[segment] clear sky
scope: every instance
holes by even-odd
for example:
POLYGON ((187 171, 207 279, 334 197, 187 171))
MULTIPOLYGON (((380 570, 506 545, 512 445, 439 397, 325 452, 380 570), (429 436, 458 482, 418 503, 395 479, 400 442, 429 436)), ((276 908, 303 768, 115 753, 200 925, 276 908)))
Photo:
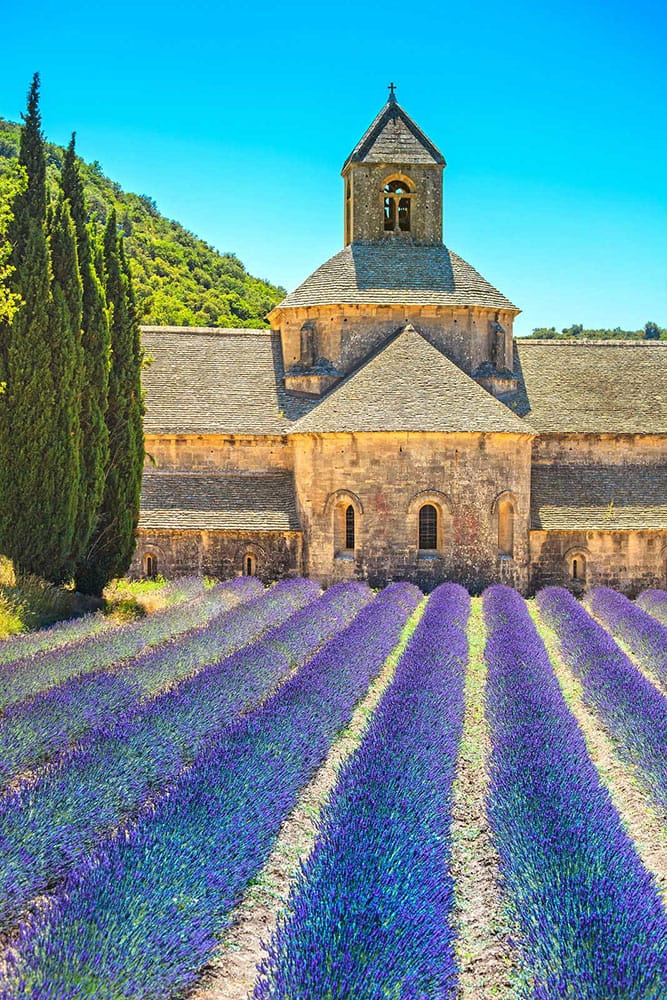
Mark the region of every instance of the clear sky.
POLYGON ((81 156, 101 161, 104 172, 128 190, 152 196, 163 211, 219 249, 235 251, 251 272, 291 289, 343 245, 341 164, 385 101, 389 80, 396 80, 398 101, 445 154, 445 242, 524 310, 515 327, 520 334, 542 325, 639 328, 649 319, 667 327, 667 6, 657 0, 574 0, 456 3, 426 0, 417 5, 343 0, 335 5, 300 2, 210 3, 134 2, 58 4, 35 0, 28 11, 18 3, 4 4, 0 115, 17 121, 34 70, 41 72, 43 125, 48 139, 64 144, 75 129, 81 156))

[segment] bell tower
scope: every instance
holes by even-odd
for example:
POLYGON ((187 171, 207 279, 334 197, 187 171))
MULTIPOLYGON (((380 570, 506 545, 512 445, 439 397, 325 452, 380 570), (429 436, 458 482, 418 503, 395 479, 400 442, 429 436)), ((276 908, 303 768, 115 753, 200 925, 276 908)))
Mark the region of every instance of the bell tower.
POLYGON ((388 100, 345 162, 342 171, 345 204, 344 245, 365 241, 405 240, 420 244, 441 244, 443 237, 443 172, 446 162, 441 153, 397 102, 392 82, 388 100))

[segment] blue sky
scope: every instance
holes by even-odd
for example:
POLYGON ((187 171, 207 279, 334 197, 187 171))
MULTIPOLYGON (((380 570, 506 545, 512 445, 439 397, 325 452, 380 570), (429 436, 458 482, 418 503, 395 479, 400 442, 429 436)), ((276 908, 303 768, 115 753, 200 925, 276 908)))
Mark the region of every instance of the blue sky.
POLYGON ((542 325, 640 328, 649 319, 667 327, 667 132, 666 5, 646 2, 479 2, 472 4, 424 1, 419 5, 342 2, 331 6, 292 2, 282 4, 174 3, 60 4, 33 2, 28 23, 16 2, 3 10, 4 46, 0 115, 17 121, 33 71, 41 72, 43 125, 49 139, 63 144, 75 128, 82 157, 100 160, 105 173, 127 189, 154 197, 161 209, 219 249, 235 251, 251 272, 292 288, 342 245, 342 162, 386 99, 389 80, 396 80, 398 100, 445 154, 445 242, 523 309, 515 327, 520 334, 542 325))

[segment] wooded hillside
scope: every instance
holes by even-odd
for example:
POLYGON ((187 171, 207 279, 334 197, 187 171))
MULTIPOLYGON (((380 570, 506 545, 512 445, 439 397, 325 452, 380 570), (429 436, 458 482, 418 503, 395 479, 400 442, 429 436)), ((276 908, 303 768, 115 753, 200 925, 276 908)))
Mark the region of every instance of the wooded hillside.
MULTIPOLYGON (((105 176, 99 163, 81 163, 81 169, 89 214, 102 228, 112 208, 125 235, 125 250, 130 259, 140 321, 145 324, 190 326, 253 327, 266 326, 265 315, 285 294, 283 289, 251 276, 233 253, 220 253, 176 222, 165 218, 149 196, 127 193, 116 183, 105 176)), ((0 174, 9 160, 18 156, 20 125, 0 118, 0 174)), ((65 151, 54 144, 46 143, 47 161, 47 185, 55 191, 65 151)))

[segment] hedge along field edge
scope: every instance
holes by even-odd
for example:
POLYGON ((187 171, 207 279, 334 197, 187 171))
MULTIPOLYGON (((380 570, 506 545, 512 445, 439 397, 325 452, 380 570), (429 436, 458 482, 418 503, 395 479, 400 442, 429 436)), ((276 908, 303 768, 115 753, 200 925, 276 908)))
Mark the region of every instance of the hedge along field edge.
MULTIPOLYGON (((342 594, 333 588, 322 597, 315 610, 289 624, 290 613, 311 604, 319 588, 304 581, 292 580, 278 591, 270 591, 254 613, 274 621, 280 617, 295 634, 293 656, 272 647, 270 638, 256 642, 209 666, 162 697, 144 705, 84 743, 43 773, 33 786, 21 788, 0 800, 0 839, 5 857, 0 872, 0 930, 12 926, 30 900, 62 879, 95 846, 96 842, 123 822, 127 822, 175 780, 181 770, 190 764, 214 735, 242 711, 262 700, 290 670, 295 662, 309 658, 322 640, 313 637, 310 616, 317 619, 323 632, 332 609, 336 627, 340 622, 335 607, 342 594), (26 828, 32 831, 28 851, 26 847, 26 828)), ((354 583, 350 588, 351 611, 366 600, 363 586, 354 583)))
POLYGON ((557 679, 566 702, 577 721, 586 742, 588 752, 602 782, 607 789, 624 825, 638 852, 643 863, 654 877, 665 906, 667 906, 667 813, 659 810, 637 775, 635 768, 621 759, 606 731, 596 716, 585 704, 582 684, 564 662, 559 650, 557 634, 543 620, 533 602, 529 603, 529 613, 547 649, 557 679))
POLYGON ((38 693, 78 675, 117 664, 122 660, 142 652, 146 646, 159 644, 179 633, 204 625, 224 610, 229 602, 237 603, 235 595, 240 590, 244 595, 251 591, 257 591, 250 596, 260 596, 264 589, 258 580, 250 584, 244 582, 255 578, 238 578, 205 591, 190 600, 154 613, 146 618, 89 636, 85 636, 61 650, 48 650, 13 663, 4 664, 0 670, 0 712, 15 703, 34 697, 38 693))
POLYGON ((489 670, 487 705, 492 737, 490 815, 497 841, 505 883, 522 933, 520 945, 526 968, 534 979, 528 994, 538 1000, 571 995, 583 1000, 641 1000, 660 1000, 667 987, 667 918, 653 879, 642 864, 587 753, 585 741, 562 696, 546 650, 530 618, 525 601, 512 589, 497 584, 484 593, 484 608, 488 634, 486 657, 489 670))
POLYGON ((230 608, 225 607, 208 623, 169 639, 157 647, 151 646, 143 653, 124 661, 115 669, 103 668, 80 675, 39 694, 29 702, 12 706, 0 719, 0 788, 22 773, 71 748, 75 743, 130 711, 137 704, 158 696, 212 662, 218 662, 242 646, 257 641, 281 620, 281 602, 283 615, 294 611, 290 591, 278 587, 256 596, 254 585, 245 589, 239 587, 232 595, 240 601, 230 608), (269 612, 272 605, 275 609, 275 621, 269 612))
POLYGON ((561 654, 565 662, 582 684, 586 706, 596 714, 607 728, 618 754, 636 767, 638 776, 662 811, 667 809, 667 700, 622 651, 603 626, 596 622, 568 591, 562 588, 547 588, 537 595, 536 602, 541 615, 557 634, 561 654))
POLYGON ((293 807, 299 791, 326 756, 336 733, 348 723, 355 705, 396 644, 407 619, 422 595, 410 584, 392 584, 364 608, 348 628, 335 637, 256 711, 228 727, 156 806, 155 811, 79 866, 59 904, 44 909, 23 927, 8 961, 0 997, 10 1000, 21 987, 23 997, 64 1000, 94 996, 98 1000, 112 1000, 123 994, 137 1000, 175 995, 190 984, 211 954, 248 882, 266 860, 282 822, 293 807))
POLYGON ((257 966, 265 955, 264 943, 276 928, 278 918, 284 910, 291 886, 313 848, 319 828, 319 817, 337 781, 340 770, 360 743, 377 706, 393 677, 398 663, 423 613, 427 599, 423 598, 404 626, 397 644, 387 658, 381 670, 355 708, 349 724, 335 737, 327 756, 310 781, 299 793, 295 806, 282 825, 271 852, 262 868, 249 883, 241 902, 230 915, 230 929, 223 935, 219 946, 192 989, 187 994, 188 1000, 246 1000, 256 981, 257 966))
POLYGON ((455 945, 459 970, 459 1000, 478 1000, 482 997, 493 997, 497 1000, 514 1000, 518 981, 519 957, 511 945, 512 933, 502 889, 498 855, 493 839, 486 808, 489 780, 490 739, 484 707, 487 673, 484 652, 486 637, 481 598, 472 598, 468 629, 469 654, 464 691, 465 714, 454 788, 451 871, 454 879, 455 904, 454 909, 455 945))
POLYGON ((434 990, 438 997, 454 997, 457 984, 451 918, 454 896, 449 860, 452 788, 463 721, 463 686, 468 647, 465 628, 471 603, 467 590, 453 583, 436 587, 358 749, 347 762, 321 816, 319 837, 293 888, 254 991, 255 1000, 286 1000, 295 996, 321 997, 339 995, 365 1000, 379 996, 423 995, 434 990))
POLYGON ((664 695, 667 688, 667 628, 621 593, 602 587, 591 589, 587 594, 584 603, 592 616, 601 623, 632 658, 649 679, 658 685, 664 695))

